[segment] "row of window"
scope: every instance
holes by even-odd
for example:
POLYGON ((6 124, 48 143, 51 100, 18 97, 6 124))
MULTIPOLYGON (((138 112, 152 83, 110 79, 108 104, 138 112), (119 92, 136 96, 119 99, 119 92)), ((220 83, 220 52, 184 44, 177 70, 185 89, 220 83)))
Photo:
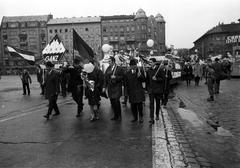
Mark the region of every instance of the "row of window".
MULTIPOLYGON (((94 28, 90 27, 92 28, 83 28, 77 29, 79 28, 74 28, 76 32, 87 32, 92 31, 92 33, 95 29, 96 32, 99 32, 99 27, 94 28)), ((67 29, 53 29, 55 30, 50 29, 49 32, 50 33, 65 33, 72 32, 72 29, 71 29, 65 28, 67 29)))
MULTIPOLYGON (((18 35, 18 31, 9 31, 9 35, 12 36, 17 36, 18 35)), ((35 30, 28 30, 28 34, 31 35, 36 35, 37 33, 37 31, 35 30)), ((20 34, 27 34, 26 30, 21 30, 20 34)), ((41 30, 41 34, 45 34, 45 30, 41 30)), ((7 32, 3 31, 3 34, 7 35, 7 32)))
MULTIPOLYGON (((135 39, 135 35, 133 34, 131 35, 126 35, 126 38, 124 35, 120 35, 120 37, 117 35, 113 36, 113 35, 108 36, 110 37, 106 36, 103 36, 103 41, 116 40, 125 41, 126 40, 135 39)), ((140 35, 139 33, 137 36, 138 39, 140 39, 140 37, 144 39, 148 38, 147 37, 147 34, 143 33, 140 35)), ((151 35, 148 36, 151 37, 151 35)))
POLYGON ((9 27, 10 28, 15 28, 22 27, 20 28, 29 27, 37 27, 39 26, 46 27, 46 22, 39 22, 41 23, 37 22, 12 22, 14 23, 9 22, 7 23, 2 23, 2 27, 5 28, 9 27))
POLYGON ((111 22, 109 23, 118 22, 133 22, 135 20, 131 19, 126 19, 124 20, 105 20, 101 21, 104 23, 108 23, 111 22))
MULTIPOLYGON (((127 25, 126 27, 122 26, 121 25, 119 29, 118 26, 115 26, 113 29, 113 26, 110 26, 109 30, 105 25, 103 28, 103 32, 109 32, 107 31, 111 32, 115 32, 114 31, 116 32, 121 31, 119 32, 124 32, 125 29, 128 33, 130 31, 130 27, 131 27, 131 31, 134 32, 135 28, 135 27, 134 25, 130 26, 127 25)), ((137 25, 137 30, 145 30, 147 29, 147 25, 143 24, 141 25, 137 25)), ((148 31, 149 33, 153 30, 152 29, 151 27, 148 27, 148 31)), ((154 29, 155 33, 157 31, 155 26, 154 29)), ((162 29, 161 27, 160 32, 163 32, 163 28, 162 29)))

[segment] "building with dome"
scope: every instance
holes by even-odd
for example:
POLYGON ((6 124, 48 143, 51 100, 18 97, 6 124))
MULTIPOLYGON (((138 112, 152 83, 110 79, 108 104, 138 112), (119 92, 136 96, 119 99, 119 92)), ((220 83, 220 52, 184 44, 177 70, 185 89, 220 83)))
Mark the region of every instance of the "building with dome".
POLYGON ((113 52, 129 52, 130 50, 138 48, 141 54, 145 55, 149 55, 150 51, 154 51, 154 55, 165 55, 165 20, 161 14, 157 14, 155 18, 153 15, 148 17, 143 9, 139 9, 135 15, 125 15, 103 16, 101 17, 102 29, 102 44, 109 44, 113 46, 113 52), (146 45, 148 39, 154 40, 154 46, 150 48, 146 45))

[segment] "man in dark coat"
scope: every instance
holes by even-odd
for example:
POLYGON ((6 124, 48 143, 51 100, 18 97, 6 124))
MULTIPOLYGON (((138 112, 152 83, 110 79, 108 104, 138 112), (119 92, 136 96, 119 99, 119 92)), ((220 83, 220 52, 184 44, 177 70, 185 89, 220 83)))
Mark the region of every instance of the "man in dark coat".
POLYGON ((134 122, 138 120, 138 113, 139 115, 139 122, 142 123, 143 121, 143 112, 142 114, 143 108, 143 103, 145 100, 145 91, 142 85, 143 82, 145 82, 145 78, 143 70, 137 67, 137 61, 133 59, 133 60, 130 61, 130 70, 129 70, 125 73, 124 82, 124 87, 126 88, 127 94, 129 98, 129 102, 131 105, 131 109, 133 116, 133 120, 132 118, 131 122, 134 122))
POLYGON ((156 102, 156 120, 159 120, 160 102, 162 98, 163 92, 164 82, 164 78, 161 76, 160 69, 157 65, 156 67, 156 59, 154 58, 150 58, 149 60, 150 68, 147 70, 146 75, 146 81, 147 91, 149 92, 150 108, 150 119, 149 123, 153 124, 154 122, 154 98, 156 102))
POLYGON ((81 115, 83 108, 83 81, 81 77, 82 69, 81 61, 79 59, 75 58, 73 62, 74 65, 72 66, 67 67, 69 68, 64 69, 64 72, 70 74, 70 78, 67 90, 70 92, 71 92, 73 99, 77 104, 77 113, 76 117, 79 117, 81 115))
POLYGON ((44 71, 39 64, 37 67, 37 81, 40 85, 41 89, 41 91, 40 95, 43 95, 44 93, 44 83, 43 85, 44 81, 44 71))
POLYGON ((164 62, 164 66, 161 70, 161 76, 163 76, 164 83, 162 84, 164 84, 163 87, 163 93, 162 104, 164 108, 166 108, 168 100, 168 96, 170 91, 170 81, 172 78, 172 74, 171 70, 169 66, 169 62, 164 62))
POLYGON ((29 82, 31 85, 32 81, 28 71, 26 70, 28 69, 24 69, 23 73, 21 77, 23 89, 23 95, 26 95, 26 90, 28 93, 28 95, 30 95, 30 91, 29 82))
POLYGON ((62 96, 65 97, 66 97, 66 91, 67 93, 66 87, 67 89, 67 75, 64 71, 62 66, 60 66, 59 75, 60 84, 61 88, 62 96))
POLYGON ((114 112, 114 116, 110 119, 113 120, 117 120, 117 119, 121 120, 122 119, 121 112, 120 98, 122 95, 122 83, 124 76, 124 71, 121 67, 116 65, 114 57, 110 57, 109 60, 109 66, 106 70, 104 76, 104 83, 102 91, 104 93, 107 87, 108 95, 109 99, 110 97, 110 102, 114 112))
POLYGON ((53 116, 59 115, 60 113, 57 104, 58 95, 60 90, 59 83, 59 78, 58 73, 57 71, 53 69, 54 65, 53 63, 49 62, 47 62, 46 65, 47 71, 45 81, 44 80, 45 86, 45 99, 50 101, 49 102, 48 112, 44 117, 48 119, 51 114, 53 109, 54 109, 55 113, 53 116))
POLYGON ((220 63, 218 58, 215 58, 215 61, 212 65, 213 70, 215 71, 215 76, 216 74, 215 79, 216 79, 214 85, 214 92, 215 94, 219 94, 220 84, 220 78, 223 72, 222 64, 220 63))

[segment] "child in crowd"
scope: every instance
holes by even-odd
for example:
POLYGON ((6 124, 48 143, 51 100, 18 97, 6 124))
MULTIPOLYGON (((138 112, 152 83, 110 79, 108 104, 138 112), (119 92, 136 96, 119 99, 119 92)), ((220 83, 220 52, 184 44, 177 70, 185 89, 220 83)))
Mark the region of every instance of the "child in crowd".
POLYGON ((91 111, 91 118, 90 122, 94 122, 92 121, 97 120, 99 119, 99 114, 98 107, 100 100, 100 92, 95 86, 95 82, 92 80, 90 80, 88 85, 89 89, 87 89, 86 96, 88 99, 88 104, 90 105, 91 111))

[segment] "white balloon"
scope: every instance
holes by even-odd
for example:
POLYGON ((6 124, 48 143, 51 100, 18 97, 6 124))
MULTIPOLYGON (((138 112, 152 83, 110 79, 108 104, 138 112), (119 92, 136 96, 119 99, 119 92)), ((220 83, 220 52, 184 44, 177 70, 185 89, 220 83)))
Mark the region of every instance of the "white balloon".
POLYGON ((147 46, 150 47, 152 47, 154 45, 154 41, 151 39, 150 38, 147 42, 147 46))
POLYGON ((84 71, 88 73, 91 73, 94 69, 94 65, 91 63, 87 63, 89 64, 84 64, 84 71))
POLYGON ((104 44, 102 47, 103 52, 109 52, 110 48, 111 47, 107 44, 104 44))

